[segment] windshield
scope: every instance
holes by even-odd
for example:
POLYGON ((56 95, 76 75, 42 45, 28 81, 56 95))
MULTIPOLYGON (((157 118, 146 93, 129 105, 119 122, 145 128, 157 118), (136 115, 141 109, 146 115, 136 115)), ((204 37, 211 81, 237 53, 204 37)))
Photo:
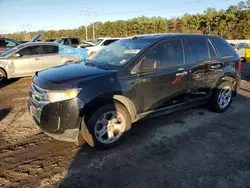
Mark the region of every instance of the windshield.
POLYGON ((113 43, 108 46, 103 48, 95 54, 89 57, 88 60, 92 60, 99 64, 104 64, 116 66, 121 66, 125 64, 133 58, 142 50, 149 46, 153 41, 151 40, 142 40, 134 39, 136 40, 130 39, 123 39, 125 40, 120 40, 113 43))
POLYGON ((103 40, 104 39, 97 39, 92 42, 96 45, 99 45, 103 40))
POLYGON ((0 55, 0 57, 5 57, 12 53, 13 52, 23 47, 24 45, 25 47, 25 44, 21 44, 17 46, 8 50, 0 55))

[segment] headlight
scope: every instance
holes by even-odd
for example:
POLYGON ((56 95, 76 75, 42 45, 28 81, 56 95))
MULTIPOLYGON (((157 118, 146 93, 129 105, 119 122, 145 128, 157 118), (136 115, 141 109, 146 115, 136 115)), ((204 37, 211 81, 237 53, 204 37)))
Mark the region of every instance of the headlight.
POLYGON ((73 90, 60 91, 56 92, 58 91, 48 91, 48 92, 45 97, 45 99, 50 101, 51 102, 56 102, 72 99, 76 97, 79 93, 82 90, 80 89, 71 89, 73 90))

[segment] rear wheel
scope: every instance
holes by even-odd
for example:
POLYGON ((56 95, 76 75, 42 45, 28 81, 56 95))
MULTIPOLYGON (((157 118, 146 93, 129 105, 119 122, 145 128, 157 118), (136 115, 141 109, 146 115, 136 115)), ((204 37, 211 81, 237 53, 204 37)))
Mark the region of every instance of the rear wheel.
POLYGON ((218 86, 215 90, 211 99, 210 104, 212 110, 216 112, 223 112, 227 110, 230 106, 233 100, 233 87, 232 83, 228 81, 224 81, 219 85, 218 86))
POLYGON ((124 106, 118 103, 113 103, 115 104, 108 104, 103 106, 94 112, 87 123, 87 126, 89 131, 93 138, 95 146, 98 149, 108 149, 120 144, 122 142, 123 142, 127 135, 131 127, 131 118, 128 111, 127 110, 124 106))
POLYGON ((0 83, 3 83, 6 79, 7 78, 6 74, 4 70, 0 68, 0 83))

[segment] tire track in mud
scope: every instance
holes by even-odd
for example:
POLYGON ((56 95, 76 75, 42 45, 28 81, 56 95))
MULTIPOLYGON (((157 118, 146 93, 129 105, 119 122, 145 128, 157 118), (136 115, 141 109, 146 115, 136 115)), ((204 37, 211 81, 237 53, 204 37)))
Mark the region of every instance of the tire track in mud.
POLYGON ((79 147, 72 143, 63 142, 54 140, 49 138, 43 133, 39 133, 17 144, 13 145, 9 145, 3 146, 0 150, 0 187, 38 187, 43 179, 52 177, 59 173, 64 172, 70 164, 75 155, 78 151, 79 147))

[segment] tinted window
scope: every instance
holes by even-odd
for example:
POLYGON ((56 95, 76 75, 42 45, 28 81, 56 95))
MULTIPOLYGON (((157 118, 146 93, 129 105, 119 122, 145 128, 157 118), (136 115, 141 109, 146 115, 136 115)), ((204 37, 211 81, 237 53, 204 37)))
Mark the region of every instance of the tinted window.
POLYGON ((71 44, 79 44, 79 43, 78 39, 74 38, 71 39, 71 44))
POLYGON ((217 38, 212 38, 212 42, 214 43, 216 48, 218 52, 220 57, 230 57, 234 56, 234 51, 232 47, 223 39, 218 37, 219 38, 215 37, 217 38))
POLYGON ((217 57, 215 50, 211 42, 211 41, 208 40, 208 44, 210 55, 210 59, 216 59, 217 57))
POLYGON ((46 45, 48 46, 43 46, 44 52, 44 54, 51 54, 58 53, 58 46, 50 45, 46 45))
POLYGON ((6 47, 6 45, 5 40, 1 39, 0 40, 0 47, 6 47))
POLYGON ((69 45, 69 40, 67 39, 63 39, 63 44, 65 45, 69 45))
POLYGON ((202 37, 187 37, 189 38, 184 38, 183 40, 185 48, 186 62, 187 63, 193 63, 202 61, 207 60, 209 59, 208 48, 208 47, 207 43, 206 38, 202 37))
POLYGON ((173 66, 183 64, 183 51, 182 44, 180 39, 174 39, 172 40, 164 41, 155 48, 154 48, 147 53, 145 57, 147 59, 155 59, 159 61, 160 63, 160 67, 164 68, 173 66))
POLYGON ((23 49, 16 53, 18 53, 24 55, 37 55, 41 54, 41 46, 30 46, 32 47, 27 47, 23 49))
POLYGON ((112 43, 118 40, 115 39, 113 40, 107 40, 103 42, 103 46, 107 46, 112 43))
POLYGON ((12 48, 16 46, 17 46, 17 44, 11 40, 5 39, 6 44, 7 48, 12 48))

